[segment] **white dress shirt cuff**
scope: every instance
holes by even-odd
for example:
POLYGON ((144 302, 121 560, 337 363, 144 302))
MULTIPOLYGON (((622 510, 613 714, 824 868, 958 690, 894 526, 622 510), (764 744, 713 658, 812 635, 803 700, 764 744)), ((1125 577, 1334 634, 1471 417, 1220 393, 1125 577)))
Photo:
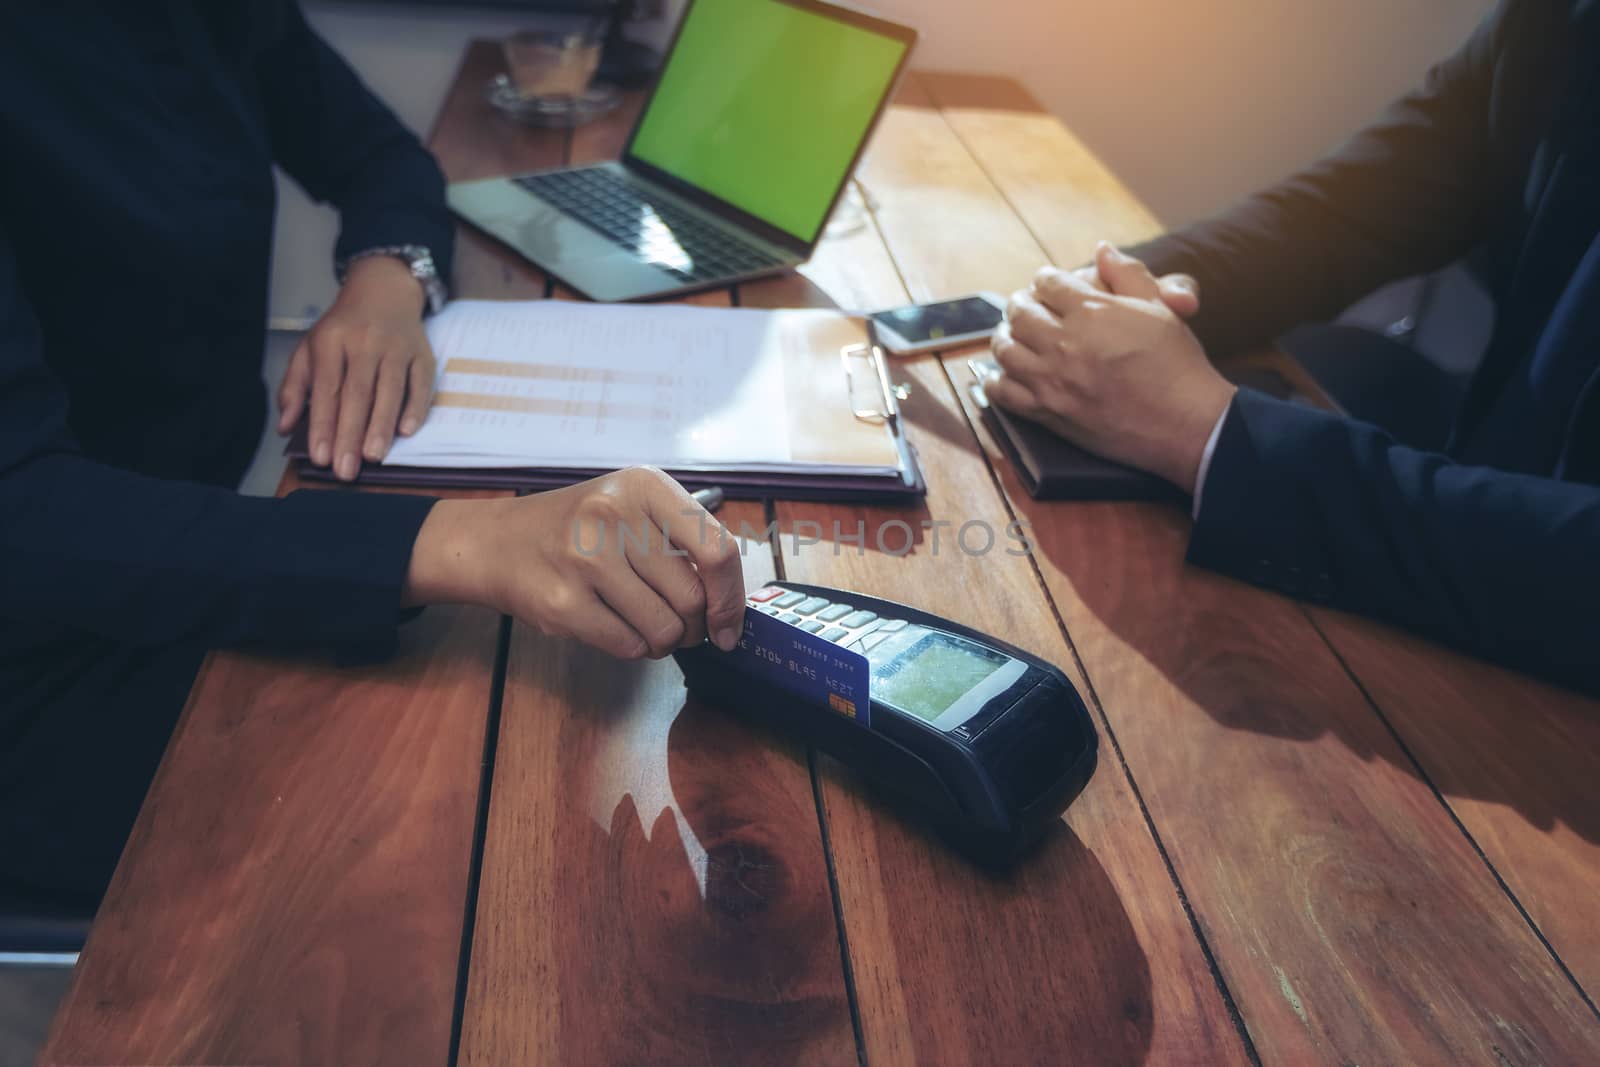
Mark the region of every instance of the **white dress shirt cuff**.
POLYGON ((1203 491, 1215 450, 1232 405, 1230 404, 1218 417, 1204 447, 1198 469, 1192 500, 1191 518, 1197 521, 1200 513, 1203 491))

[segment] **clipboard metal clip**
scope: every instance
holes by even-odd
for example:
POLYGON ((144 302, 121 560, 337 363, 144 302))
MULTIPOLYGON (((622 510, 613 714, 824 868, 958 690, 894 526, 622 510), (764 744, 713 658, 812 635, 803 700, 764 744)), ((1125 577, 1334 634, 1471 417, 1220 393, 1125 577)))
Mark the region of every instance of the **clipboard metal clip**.
POLYGON ((897 421, 899 414, 898 400, 904 395, 889 380, 886 352, 879 346, 871 343, 859 343, 841 348, 840 355, 852 414, 856 419, 873 424, 882 424, 897 421), (863 392, 871 388, 869 406, 861 406, 857 399, 857 377, 853 365, 866 363, 862 370, 863 392))

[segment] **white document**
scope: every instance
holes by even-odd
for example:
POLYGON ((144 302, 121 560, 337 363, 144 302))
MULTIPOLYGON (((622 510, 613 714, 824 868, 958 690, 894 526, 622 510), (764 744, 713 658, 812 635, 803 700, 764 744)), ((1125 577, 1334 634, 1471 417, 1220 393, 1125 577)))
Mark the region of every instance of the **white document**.
POLYGON ((781 346, 767 343, 773 313, 747 309, 587 304, 557 301, 517 302, 459 301, 428 321, 427 330, 437 361, 436 395, 430 416, 414 436, 397 438, 384 464, 423 467, 615 468, 645 462, 667 467, 769 470, 792 469, 781 346))

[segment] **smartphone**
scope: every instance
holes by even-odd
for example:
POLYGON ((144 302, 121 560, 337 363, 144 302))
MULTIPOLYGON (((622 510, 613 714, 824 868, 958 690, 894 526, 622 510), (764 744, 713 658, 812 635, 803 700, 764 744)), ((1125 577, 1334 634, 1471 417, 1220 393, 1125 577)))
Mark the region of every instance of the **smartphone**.
POLYGON ((879 344, 893 354, 905 355, 952 348, 988 338, 1003 319, 1005 302, 996 294, 985 292, 952 300, 901 307, 877 312, 870 315, 879 344))

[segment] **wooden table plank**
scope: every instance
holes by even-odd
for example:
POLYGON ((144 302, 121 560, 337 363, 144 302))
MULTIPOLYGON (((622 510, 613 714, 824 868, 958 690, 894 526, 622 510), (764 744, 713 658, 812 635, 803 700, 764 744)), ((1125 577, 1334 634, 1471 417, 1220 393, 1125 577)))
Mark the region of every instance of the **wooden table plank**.
POLYGON ((1594 1004, 1600 993, 1600 780, 1595 771, 1595 754, 1600 751, 1600 703, 1461 655, 1389 627, 1328 609, 1311 608, 1309 613, 1432 784, 1439 791, 1594 1004))
POLYGON ((877 225, 887 241, 889 254, 912 300, 919 301, 945 299, 987 289, 1004 295, 1028 284, 1046 255, 1013 210, 996 196, 993 184, 956 137, 925 88, 920 75, 907 75, 893 106, 886 112, 857 176, 869 196, 877 225))
MULTIPOLYGON (((1041 852, 1008 879, 987 876, 906 825, 864 794, 855 778, 826 757, 820 782, 868 1063, 1012 1063, 1064 1061, 1229 1063, 1247 1060, 1242 1043, 1121 766, 1103 743, 1101 770, 1041 852)), ((1028 560, 1004 555, 1006 512, 947 379, 935 359, 896 361, 895 376, 913 387, 903 410, 931 487, 924 507, 863 508, 780 501, 782 563, 788 577, 853 589, 948 614, 1028 648, 1076 675, 1075 664, 1028 560), (967 520, 986 520, 994 526, 1000 546, 985 555, 963 555, 955 538, 967 520), (908 532, 900 522, 919 532, 915 547, 901 557, 877 549, 878 537, 898 553, 908 532), (847 535, 862 530, 866 550, 832 540, 835 522, 847 535), (823 530, 821 543, 796 545, 796 535, 812 536, 823 530), (950 524, 923 530, 923 521, 950 524)), ((837 288, 883 306, 907 299, 885 256, 851 250, 855 273, 837 288)), ((825 305, 828 296, 798 276, 740 286, 743 306, 825 305)), ((893 132, 873 152, 897 151, 893 132)))
MULTIPOLYGON (((164 1064, 445 1063, 448 1054, 479 783, 499 626, 497 615, 479 609, 435 607, 403 627, 393 661, 354 670, 323 661, 231 652, 212 654, 202 668, 108 891, 41 1059, 42 1064, 164 1064)), ((280 492, 298 487, 291 471, 280 492)))
POLYGON ((1178 512, 1153 506, 1048 504, 1029 501, 991 443, 986 441, 1014 507, 1039 531, 1041 567, 1124 755, 1264 1062, 1497 1062, 1576 1062, 1594 1057, 1600 1041, 1583 1006, 1427 787, 1412 777, 1403 755, 1332 656, 1310 643, 1295 604, 1183 564, 1188 523, 1178 512))
POLYGON ((1019 84, 1008 78, 955 74, 923 74, 920 82, 944 119, 1053 262, 1073 267, 1089 260, 1099 239, 1125 246, 1161 233, 1159 222, 1086 147, 1019 84))
MULTIPOLYGON (((989 876, 910 828, 865 795, 856 781, 829 760, 823 782, 827 821, 869 1063, 1049 1063, 1069 1050, 1091 1050, 1094 1062, 1246 1062, 1242 1044, 1113 749, 1104 743, 1101 770, 1044 847, 1009 878, 989 876)), ((924 358, 896 367, 914 391, 903 407, 931 483, 926 507, 911 510, 780 503, 786 576, 913 603, 1010 640, 1061 666, 1084 685, 1027 559, 1004 555, 1006 515, 936 360, 924 358), (962 554, 955 541, 961 525, 973 520, 993 523, 1000 546, 984 556, 962 554), (866 554, 831 537, 836 520, 848 535, 864 530, 866 554), (911 553, 899 558, 877 548, 878 538, 894 553, 905 545, 907 530, 899 522, 920 530, 911 553), (814 533, 820 523, 824 542, 794 549, 794 538, 814 533), (923 522, 945 521, 939 552, 923 522)))
MULTIPOLYGON (((1151 505, 1039 503, 1027 498, 986 432, 983 441, 1015 512, 1035 527, 1040 551, 1034 556, 1263 1062, 1577 1062, 1600 1054, 1593 1017, 1426 784, 1414 778, 1394 740, 1293 602, 1183 565, 1188 520, 1178 510, 1151 505)), ((1040 153, 1030 166, 1048 170, 1048 155, 1070 145, 1006 144, 1014 123, 981 130, 974 116, 965 132, 990 157, 1040 153)), ((1029 217, 1031 229, 1052 246, 1058 217, 1047 212, 1029 217)), ((1059 238, 1059 247, 1073 248, 1082 235, 1075 220, 1059 238)), ((963 366, 946 361, 959 385, 971 380, 963 366)), ((892 252, 902 235, 885 226, 892 252)))
POLYGON ((569 160, 575 164, 606 161, 619 158, 639 115, 647 95, 642 89, 624 92, 619 108, 594 121, 571 130, 569 160))
MULTIPOLYGON (((845 1063, 856 1055, 817 815, 803 751, 753 731, 718 709, 685 698, 681 674, 672 662, 625 664, 519 626, 514 631, 483 864, 461 1051, 461 1063, 845 1063)), ((771 550, 760 543, 745 562, 752 587, 772 576, 771 550)), ((727 506, 723 521, 764 529, 764 510, 756 504, 727 506)))
MULTIPOLYGON (((908 294, 878 230, 871 195, 854 179, 827 228, 824 239, 808 261, 799 268, 798 277, 810 283, 828 304, 855 311, 873 311, 905 303, 908 294)), ((753 284, 766 286, 794 284, 781 278, 753 284)), ((810 306, 814 298, 798 295, 793 306, 810 306)), ((755 300, 749 306, 787 306, 755 300)), ((740 302, 745 302, 749 285, 741 287, 740 302)))
MULTIPOLYGON (((1581 1021, 1581 1007, 1570 989, 1563 989, 1562 977, 1542 959, 1541 947, 1527 933, 1513 902, 1494 902, 1493 876, 1482 871, 1469 852, 1455 842, 1449 814, 1429 811, 1426 785, 1414 780, 1404 753, 1363 713, 1357 698, 1344 686, 1338 686, 1320 651, 1301 637, 1302 627, 1291 617, 1285 618, 1288 629, 1278 633, 1283 667, 1301 663, 1301 674, 1326 679, 1329 698, 1318 717, 1311 715, 1305 701, 1293 701, 1290 694, 1260 693, 1254 700, 1269 703, 1299 704, 1302 727, 1290 730, 1291 736, 1327 734, 1341 738, 1363 761, 1349 773, 1370 778, 1371 796, 1391 795, 1396 806, 1415 806, 1430 812, 1426 822, 1414 822, 1411 829, 1427 824, 1451 857, 1451 866, 1429 853, 1409 854, 1398 868, 1386 861, 1379 865, 1397 885, 1407 877, 1422 884, 1451 870, 1460 882, 1450 888, 1494 915, 1493 927, 1516 945, 1511 957, 1537 976, 1524 990, 1501 990, 1498 985, 1508 977, 1510 982, 1524 981, 1514 966, 1470 966, 1470 960, 1462 960, 1461 981, 1449 989, 1441 989, 1428 968, 1410 968, 1384 975, 1384 984, 1393 986, 1392 993, 1453 993, 1462 999, 1462 1007, 1474 1021, 1478 1039, 1493 1044, 1499 1026, 1486 1024, 1485 1006, 1501 993, 1545 992, 1561 1006, 1555 1013, 1547 1013, 1544 1023, 1556 1030, 1570 1022, 1578 1027, 1576 1042, 1567 1048, 1591 1048, 1595 1037, 1591 1021, 1581 1021), (1309 662, 1281 638, 1296 632, 1296 643, 1306 646, 1309 662), (1387 763, 1387 774, 1370 764, 1375 754, 1387 763)), ((928 87, 967 146, 984 161, 984 165, 1035 235, 1059 262, 1081 262, 1100 236, 1127 243, 1150 236, 1149 219, 1136 211, 1108 211, 1091 206, 1095 194, 1109 195, 1115 180, 1068 138, 1046 136, 1041 127, 1049 122, 1038 115, 1005 114, 1010 110, 1037 110, 1037 104, 1020 91, 993 78, 932 78, 928 87), (1095 232, 1102 220, 1106 229, 1095 232)), ((1362 661, 1354 670, 1364 681, 1366 672, 1391 684, 1383 687, 1387 700, 1406 707, 1401 717, 1413 725, 1419 743, 1425 746, 1424 768, 1440 768, 1459 789, 1473 789, 1469 782, 1492 781, 1494 768, 1479 758, 1464 759, 1464 750, 1475 746, 1480 753, 1499 752, 1509 722, 1497 731, 1486 729, 1472 741, 1463 721, 1451 716, 1449 727, 1437 712, 1437 702, 1424 698, 1435 691, 1402 688, 1402 678, 1412 685, 1427 673, 1394 671, 1398 665, 1385 646, 1364 645, 1357 634, 1366 624, 1337 620, 1328 613, 1328 629, 1338 632, 1333 645, 1349 645, 1353 655, 1362 661), (1429 718, 1434 719, 1434 734, 1424 739, 1429 718)), ((1517 834, 1518 825, 1491 825, 1493 809, 1484 809, 1475 823, 1489 841, 1516 840, 1501 853, 1508 860, 1515 854, 1526 861, 1526 869, 1536 873, 1554 861, 1553 878, 1533 877, 1549 899, 1541 912, 1556 923, 1580 960, 1594 961, 1593 906, 1569 910, 1562 906, 1573 897, 1573 875, 1594 875, 1594 843, 1585 846, 1568 838, 1541 843, 1541 835, 1517 834)), ((1087 527, 1095 532, 1072 537, 1070 557, 1065 551, 1045 565, 1045 574, 1072 626, 1069 586, 1078 593, 1078 600, 1089 600, 1094 578, 1107 567, 1107 545, 1118 545, 1124 555, 1134 555, 1135 540, 1105 541, 1117 531, 1137 523, 1130 515, 1110 518, 1119 509, 1094 509, 1103 520, 1087 527), (1078 569, 1070 568, 1065 558, 1072 558, 1078 569)), ((1115 600, 1117 607, 1112 612, 1093 602, 1087 609, 1113 630, 1126 630, 1133 616, 1150 625, 1171 625, 1168 597, 1190 604, 1188 587, 1180 592, 1164 585, 1162 595, 1140 598, 1134 590, 1121 590, 1131 603, 1115 600)), ((1231 729, 1256 728, 1259 733, 1280 733, 1273 723, 1275 712, 1251 712, 1242 717, 1214 702, 1210 710, 1231 729)), ((1175 566, 1181 566, 1181 542, 1159 536, 1149 544, 1161 575, 1179 581, 1175 566)), ((1131 751, 1140 737, 1149 734, 1150 746, 1170 751, 1172 734, 1141 713, 1138 718, 1139 732, 1124 739, 1131 751)), ((1306 759, 1306 767, 1313 781, 1333 783, 1341 752, 1306 759)), ((1238 604, 1226 616, 1230 624, 1244 624, 1259 613, 1244 602, 1265 595, 1240 589, 1228 598, 1238 604)), ((1240 990, 1246 1021, 1251 1021, 1251 1008, 1275 992, 1282 992, 1282 982, 1272 982, 1263 969, 1258 969, 1260 996, 1253 999, 1240 990)), ((1594 715, 1569 709, 1561 723, 1547 722, 1548 732, 1561 737, 1579 720, 1594 723, 1594 715)), ((1429 933, 1449 948, 1467 932, 1465 927, 1443 923, 1429 933)), ((1375 942, 1393 939, 1386 926, 1374 926, 1347 943, 1347 948, 1363 953, 1362 940, 1369 936, 1375 942)), ((1562 799, 1565 811, 1586 811, 1581 800, 1595 800, 1591 788, 1562 799)), ((1238 758, 1238 736, 1223 729, 1210 744, 1229 747, 1231 757, 1238 758)), ((1105 662, 1119 665, 1126 661, 1128 642, 1124 631, 1105 662)), ((1189 889, 1205 919, 1205 887, 1190 884, 1189 889)), ((1262 758, 1280 763, 1279 745, 1261 744, 1262 758)), ((1327 829, 1319 820, 1296 828, 1296 837, 1327 829)), ((1413 1033, 1424 1041, 1438 1035, 1432 1022, 1413 1033)), ((1205 645, 1185 647, 1182 654, 1204 660, 1205 645)), ((1282 784, 1302 791, 1307 783, 1297 773, 1282 784)), ((1238 907, 1237 892, 1215 902, 1218 907, 1238 907)), ((1349 1018, 1352 1032, 1369 1022, 1361 1012, 1349 1018)), ((1237 960, 1235 953, 1224 953, 1219 940, 1218 955, 1224 955, 1224 972, 1233 978, 1226 963, 1237 960)), ((1212 870, 1218 849, 1214 845, 1202 850, 1212 870)), ((1433 673, 1437 681, 1460 677, 1453 669, 1433 673)), ((1095 658, 1085 650, 1085 662, 1099 682, 1095 658)), ((1266 808, 1273 808, 1286 797, 1261 797, 1266 808)), ((1130 762, 1142 782, 1147 778, 1130 753, 1130 762)), ((1482 958, 1483 945, 1475 945, 1471 957, 1482 958)), ((1371 829, 1383 829, 1387 819, 1378 818, 1371 829)), ((1525 758, 1533 757, 1534 748, 1524 742, 1525 758)), ((1129 691, 1145 692, 1147 687, 1134 682, 1129 691)), ((1186 800, 1173 800, 1175 809, 1186 809, 1186 800)), ((1437 1007, 1428 1005, 1425 1013, 1437 1018, 1437 1007)), ((1346 817, 1341 833, 1355 828, 1346 817)), ((1052 530, 1066 530, 1066 523, 1057 521, 1052 530)), ((1461 1033, 1461 1041, 1470 1041, 1470 1029, 1461 1033)), ((1089 628, 1081 640, 1089 640, 1095 631, 1089 628)), ((1151 805, 1161 819, 1157 797, 1151 805)), ((1365 852, 1374 857, 1381 855, 1368 846, 1365 852)), ((1501 672, 1501 691, 1509 685, 1501 672)), ((1522 715, 1518 715, 1517 732, 1522 731, 1522 715)), ((1301 988, 1302 1003, 1311 1000, 1301 988)), ((1187 524, 1179 522, 1179 538, 1187 524)), ((1209 697, 1221 697, 1227 694, 1205 693, 1209 697)), ((1586 781, 1586 776, 1578 776, 1572 782, 1586 781)), ((1507 768, 1501 763, 1502 782, 1507 768)), ((1591 822, 1579 813, 1578 821, 1591 822)), ((1448 958, 1448 948, 1438 958, 1448 958)), ((1316 997, 1325 1004, 1326 994, 1316 997)), ((1149 557, 1141 565, 1151 566, 1149 557)))
MULTIPOLYGON (((803 749, 757 733, 721 711, 686 699, 681 674, 673 663, 620 664, 598 653, 514 626, 462 1030, 461 1063, 847 1063, 856 1051, 815 801, 803 749), (601 1005, 627 1004, 627 1024, 619 1026, 601 1005)), ((572 135, 566 161, 577 164, 618 155, 643 96, 630 93, 621 109, 572 135)), ((732 528, 765 529, 762 505, 733 502, 718 516, 732 528)), ((770 547, 760 544, 744 563, 752 588, 774 574, 770 547)), ((687 302, 727 307, 732 295, 725 288, 695 295, 687 302)))

